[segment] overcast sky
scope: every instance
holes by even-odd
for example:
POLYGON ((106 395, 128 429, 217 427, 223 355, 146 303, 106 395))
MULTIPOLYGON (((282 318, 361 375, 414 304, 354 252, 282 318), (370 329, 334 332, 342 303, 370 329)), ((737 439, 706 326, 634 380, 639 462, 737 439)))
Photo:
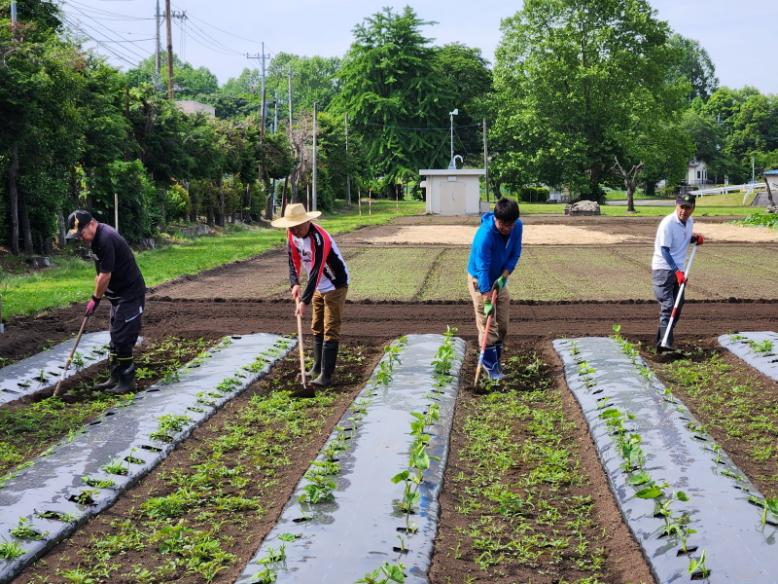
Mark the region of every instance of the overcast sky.
MULTIPOLYGON (((188 19, 173 26, 174 51, 195 66, 205 66, 219 78, 220 83, 238 75, 244 67, 256 67, 259 61, 246 59, 246 53, 260 54, 260 42, 264 41, 266 55, 287 52, 303 55, 342 56, 349 49, 354 25, 388 5, 399 11, 409 3, 422 19, 437 22, 422 31, 437 44, 457 42, 481 49, 484 56, 491 61, 500 38, 500 20, 521 8, 521 1, 477 0, 473 2, 430 0, 397 3, 387 0, 286 0, 276 1, 246 0, 174 0, 173 11, 185 11, 188 19)), ((650 0, 660 18, 668 21, 674 30, 701 43, 712 57, 721 84, 735 88, 751 85, 766 93, 778 93, 778 69, 775 64, 778 53, 778 0, 650 0)), ((154 18, 156 0, 59 0, 63 6, 68 22, 90 36, 103 42, 96 49, 113 64, 125 70, 142 58, 153 54, 155 29, 154 18)))

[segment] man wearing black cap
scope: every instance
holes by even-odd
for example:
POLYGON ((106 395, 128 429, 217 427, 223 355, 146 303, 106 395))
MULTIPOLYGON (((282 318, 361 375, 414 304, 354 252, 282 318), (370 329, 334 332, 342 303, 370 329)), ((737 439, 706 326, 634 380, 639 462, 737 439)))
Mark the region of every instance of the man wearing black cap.
MULTIPOLYGON (((670 348, 661 346, 680 286, 686 281, 683 271, 689 244, 694 243, 702 246, 704 239, 701 234, 693 232, 693 220, 691 216, 695 208, 695 197, 691 195, 677 196, 675 211, 660 222, 657 232, 652 260, 652 282, 655 295, 660 305, 660 321, 656 338, 657 353, 670 348)), ((678 321, 684 301, 681 297, 674 324, 678 321)), ((672 329, 668 337, 668 346, 672 347, 673 338, 672 329)))
POLYGON ((96 275, 94 293, 86 305, 85 316, 92 316, 104 295, 110 302, 110 379, 94 386, 110 393, 124 393, 132 390, 136 370, 133 360, 133 348, 139 336, 142 315, 145 303, 145 282, 130 247, 117 231, 108 225, 97 222, 88 211, 79 209, 69 215, 67 239, 79 239, 90 244, 95 259, 96 275))

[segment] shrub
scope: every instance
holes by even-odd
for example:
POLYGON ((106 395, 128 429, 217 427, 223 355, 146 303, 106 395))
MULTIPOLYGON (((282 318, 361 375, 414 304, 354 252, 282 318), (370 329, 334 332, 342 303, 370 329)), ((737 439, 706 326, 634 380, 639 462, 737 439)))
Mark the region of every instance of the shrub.
POLYGON ((519 196, 521 201, 531 203, 544 203, 548 201, 549 194, 550 192, 548 188, 539 186, 524 186, 519 191, 519 196))

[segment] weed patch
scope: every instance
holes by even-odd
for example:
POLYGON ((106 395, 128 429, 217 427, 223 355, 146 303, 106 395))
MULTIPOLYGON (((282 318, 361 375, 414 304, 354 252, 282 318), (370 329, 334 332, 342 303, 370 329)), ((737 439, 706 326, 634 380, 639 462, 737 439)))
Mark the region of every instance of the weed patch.
POLYGON ((456 495, 457 537, 445 560, 461 567, 462 573, 477 574, 482 581, 531 581, 542 569, 544 581, 599 582, 604 575, 605 551, 599 544, 599 532, 593 516, 593 500, 583 493, 588 481, 569 447, 576 427, 565 418, 560 392, 551 385, 551 370, 535 352, 528 351, 508 357, 505 369, 504 391, 492 392, 467 402, 462 429, 464 441, 452 490, 456 495))
POLYGON ((773 384, 768 383, 744 366, 734 366, 718 352, 705 352, 692 359, 683 359, 668 363, 657 363, 654 368, 665 384, 672 388, 704 423, 705 427, 768 498, 778 496, 778 395, 773 384))

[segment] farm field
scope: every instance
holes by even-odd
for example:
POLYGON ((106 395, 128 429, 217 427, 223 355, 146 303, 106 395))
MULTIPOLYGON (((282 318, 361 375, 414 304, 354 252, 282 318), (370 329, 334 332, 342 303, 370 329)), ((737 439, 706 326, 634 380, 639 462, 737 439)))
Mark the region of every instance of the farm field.
MULTIPOLYGON (((293 352, 186 438, 161 464, 123 494, 111 508, 93 518, 14 579, 14 583, 234 582, 270 531, 316 454, 372 373, 389 342, 405 334, 444 333, 449 325, 467 342, 440 497, 440 522, 427 580, 433 584, 538 582, 621 583, 655 582, 650 567, 620 513, 578 403, 568 389, 563 367, 550 341, 567 337, 612 335, 616 322, 650 368, 687 407, 765 498, 778 497, 778 451, 775 447, 778 385, 717 345, 717 335, 745 330, 778 330, 778 244, 729 240, 708 243, 699 250, 690 285, 690 299, 677 332, 678 358, 657 357, 651 349, 658 311, 651 291, 649 262, 656 219, 604 218, 570 222, 531 218, 526 222, 552 243, 527 244, 517 273, 510 283, 512 327, 506 350, 506 379, 501 390, 485 394, 473 388, 476 330, 464 283, 468 244, 370 242, 390 235, 394 226, 471 227, 471 217, 441 224, 443 218, 405 217, 387 226, 365 228, 336 238, 346 257, 352 280, 343 329, 343 347, 335 387, 310 400, 296 397, 297 354, 293 352), (581 245, 566 237, 583 233, 594 240, 581 245), (626 241, 597 244, 598 233, 626 241), (563 227, 542 234, 543 225, 563 227)), ((296 335, 287 293, 285 252, 271 251, 258 257, 160 285, 149 296, 144 317, 144 345, 139 351, 150 385, 224 336, 261 332, 296 335)), ((66 383, 62 400, 37 394, 11 407, 0 407, 1 470, 11 474, 109 409, 123 405, 88 390, 94 369, 81 371, 66 383)), ((10 363, 68 337, 78 328, 83 308, 75 306, 11 320, 0 340, 0 357, 10 363)), ((89 329, 101 329, 108 312, 101 306, 89 329)))

